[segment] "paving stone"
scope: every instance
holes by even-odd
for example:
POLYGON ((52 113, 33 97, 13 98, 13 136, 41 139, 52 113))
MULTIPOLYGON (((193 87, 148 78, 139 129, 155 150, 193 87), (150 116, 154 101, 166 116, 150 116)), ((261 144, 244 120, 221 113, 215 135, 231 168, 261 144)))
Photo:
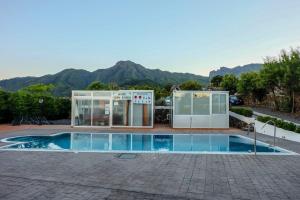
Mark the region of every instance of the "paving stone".
MULTIPOLYGON (((185 154, 139 154, 135 159, 120 159, 111 153, 74 153, 1 151, 0 156, 0 199, 34 199, 38 200, 51 199, 70 199, 74 200, 79 199, 97 200, 102 199, 114 200, 125 199, 164 199, 168 200, 175 199, 281 199, 300 199, 300 156, 270 155, 212 155, 201 154, 197 155, 185 154)), ((285 148, 291 147, 293 151, 300 152, 300 145, 286 141, 278 141, 285 148)), ((258 139, 267 141, 271 138, 260 135, 258 139)), ((11 134, 20 134, 16 132, 11 134)))

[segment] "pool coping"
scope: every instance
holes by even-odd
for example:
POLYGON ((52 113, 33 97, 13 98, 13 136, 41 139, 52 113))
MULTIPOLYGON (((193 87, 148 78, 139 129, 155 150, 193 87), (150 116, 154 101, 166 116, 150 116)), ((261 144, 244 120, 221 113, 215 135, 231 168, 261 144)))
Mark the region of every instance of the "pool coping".
MULTIPOLYGON (((134 134, 138 135, 141 134, 145 135, 145 133, 133 132, 130 133, 126 132, 112 133, 94 132, 96 133, 90 132, 80 132, 74 131, 76 132, 61 132, 55 133, 48 135, 32 135, 14 136, 1 139, 0 142, 9 143, 11 144, 5 145, 0 147, 0 151, 9 151, 32 152, 53 152, 76 153, 121 153, 144 154, 201 154, 205 155, 207 154, 230 155, 255 155, 255 152, 229 152, 223 151, 225 152, 211 151, 154 151, 137 151, 115 150, 106 150, 102 151, 88 150, 79 150, 81 151, 66 149, 36 149, 32 148, 24 149, 8 149, 7 147, 14 145, 22 144, 28 142, 23 142, 7 141, 12 138, 23 137, 52 137, 68 133, 97 134, 134 134)), ((280 151, 286 151, 281 153, 269 152, 256 152, 256 155, 300 155, 293 151, 282 148, 278 146, 273 147, 273 146, 267 143, 257 140, 256 139, 257 144, 261 144, 267 146, 268 146, 280 151)), ((176 133, 176 135, 212 135, 211 133, 203 134, 204 133, 199 134, 195 133, 176 133)), ((254 141, 254 139, 249 137, 244 136, 239 134, 232 134, 234 136, 238 136, 242 138, 254 141)), ((148 135, 175 135, 168 133, 151 133, 148 135)), ((224 135, 223 133, 213 133, 213 135, 224 135)), ((231 134, 225 134, 230 136, 231 134)))

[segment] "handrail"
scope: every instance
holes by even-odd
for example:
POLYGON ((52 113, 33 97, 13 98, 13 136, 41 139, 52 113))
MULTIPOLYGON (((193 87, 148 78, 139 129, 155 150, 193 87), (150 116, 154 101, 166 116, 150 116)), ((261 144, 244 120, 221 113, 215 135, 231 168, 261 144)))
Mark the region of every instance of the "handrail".
POLYGON ((257 153, 256 142, 257 138, 256 140, 257 136, 256 138, 256 133, 255 122, 250 123, 247 125, 249 125, 248 128, 248 134, 249 134, 251 126, 253 125, 254 131, 254 151, 255 157, 257 153))
POLYGON ((266 122, 264 124, 261 128, 262 129, 268 124, 271 122, 273 123, 271 125, 275 126, 274 127, 274 132, 273 141, 273 145, 275 148, 276 140, 276 125, 275 121, 271 119, 272 120, 269 120, 266 122))

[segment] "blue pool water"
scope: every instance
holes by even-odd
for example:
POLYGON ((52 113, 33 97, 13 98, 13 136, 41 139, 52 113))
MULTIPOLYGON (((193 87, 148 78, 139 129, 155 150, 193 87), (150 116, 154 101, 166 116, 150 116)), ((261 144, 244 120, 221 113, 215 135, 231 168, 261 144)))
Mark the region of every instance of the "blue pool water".
MULTIPOLYGON (((237 135, 211 134, 135 134, 113 133, 108 134, 98 133, 62 133, 51 136, 26 136, 10 138, 6 139, 5 142, 10 142, 11 144, 4 147, 4 149, 35 149, 56 150, 75 151, 118 152, 180 152, 189 153, 214 152, 245 152, 249 153, 254 151, 254 143, 252 139, 237 135)), ((264 143, 257 141, 257 152, 272 153, 288 153, 288 151, 280 148, 272 147, 264 143)))

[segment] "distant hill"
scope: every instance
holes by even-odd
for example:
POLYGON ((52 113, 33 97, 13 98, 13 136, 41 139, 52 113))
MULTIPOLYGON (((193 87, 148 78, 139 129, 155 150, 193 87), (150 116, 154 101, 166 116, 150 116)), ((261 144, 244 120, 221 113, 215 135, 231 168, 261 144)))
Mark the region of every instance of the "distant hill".
POLYGON ((209 74, 209 77, 210 79, 214 77, 215 76, 220 75, 222 76, 226 74, 233 74, 237 76, 239 76, 243 73, 253 71, 258 71, 262 68, 262 64, 246 64, 248 65, 233 67, 234 68, 221 67, 220 69, 211 71, 209 74))
POLYGON ((106 83, 114 82, 121 86, 125 86, 124 87, 132 85, 152 84, 154 85, 171 83, 176 84, 183 82, 187 80, 196 80, 204 84, 208 84, 208 77, 201 76, 188 73, 174 73, 157 69, 149 69, 142 66, 131 61, 119 61, 113 66, 109 68, 103 69, 99 69, 95 71, 91 72, 85 70, 79 69, 66 69, 58 73, 51 75, 47 75, 39 77, 28 77, 14 78, 0 81, 0 87, 6 90, 11 91, 15 91, 24 87, 34 84, 42 83, 45 84, 53 84, 56 86, 54 90, 54 94, 60 96, 70 96, 71 90, 78 89, 83 89, 87 87, 91 82, 95 81, 99 81, 106 83))

